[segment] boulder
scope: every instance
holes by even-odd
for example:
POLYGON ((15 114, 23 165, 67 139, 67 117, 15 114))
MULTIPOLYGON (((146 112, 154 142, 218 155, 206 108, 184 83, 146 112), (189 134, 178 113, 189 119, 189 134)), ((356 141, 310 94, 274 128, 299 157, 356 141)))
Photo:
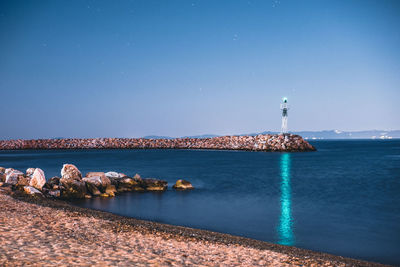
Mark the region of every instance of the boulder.
POLYGON ((4 167, 0 167, 0 173, 5 173, 5 169, 6 170, 4 167))
POLYGON ((93 184, 97 187, 102 191, 104 191, 107 186, 111 184, 111 182, 109 178, 102 172, 89 172, 86 176, 86 177, 81 180, 86 181, 84 182, 89 183, 93 184))
POLYGON ((9 184, 3 184, 2 186, 1 184, 0 191, 1 192, 3 192, 7 194, 11 194, 13 192, 13 188, 12 188, 13 186, 9 184))
POLYGON ((61 194, 60 190, 50 190, 46 193, 50 196, 56 198, 60 198, 61 194))
POLYGON ((106 188, 105 193, 109 195, 110 197, 114 197, 117 192, 117 191, 114 185, 108 185, 106 188))
POLYGON ((97 186, 91 183, 86 182, 87 191, 91 194, 95 196, 97 196, 101 195, 101 193, 97 186))
POLYGON ((103 172, 88 172, 85 177, 89 177, 100 176, 105 176, 105 173, 103 172))
POLYGON ((153 178, 147 178, 142 180, 145 190, 150 191, 165 191, 167 188, 167 181, 155 179, 153 178))
POLYGON ((135 178, 126 177, 118 179, 118 184, 117 191, 120 192, 139 191, 144 191, 144 187, 143 180, 140 178, 135 178))
POLYGON ((0 173, 0 182, 3 182, 4 183, 6 179, 6 174, 4 173, 0 173))
POLYGON ((43 170, 39 169, 41 168, 36 168, 33 173, 30 180, 29 185, 36 188, 40 190, 42 190, 42 189, 46 182, 45 176, 43 170))
POLYGON ((122 173, 119 173, 110 171, 110 172, 105 173, 105 177, 106 176, 109 178, 121 178, 126 177, 126 175, 122 173))
POLYGON ((193 185, 188 181, 180 179, 176 181, 175 185, 173 185, 173 188, 179 190, 187 190, 194 189, 193 185))
POLYGON ((22 181, 23 175, 23 173, 19 171, 15 170, 12 169, 12 170, 7 169, 6 172, 7 175, 6 176, 5 183, 13 185, 17 185, 20 178, 22 181), (10 171, 7 171, 8 170, 10 171))
POLYGON ((82 182, 82 177, 81 173, 78 168, 74 165, 70 164, 64 164, 62 169, 61 172, 60 185, 61 197, 64 198, 84 198, 86 194, 87 190, 86 188, 86 184, 83 180, 82 182))
POLYGON ((32 176, 35 170, 35 168, 28 168, 26 171, 26 176, 32 176))
POLYGON ((36 196, 38 196, 43 197, 43 196, 42 192, 41 192, 35 188, 31 186, 24 186, 24 188, 23 188, 25 193, 29 195, 36 196))
POLYGON ((7 175, 11 173, 11 172, 15 170, 12 168, 8 168, 6 169, 5 169, 4 173, 7 175))
MULTIPOLYGON (((28 186, 30 182, 30 180, 31 178, 26 176, 22 174, 18 176, 18 181, 16 185, 18 187, 28 186)), ((18 188, 21 189, 23 188, 18 188)))
POLYGON ((109 178, 112 185, 114 185, 117 189, 118 187, 120 178, 106 177, 109 178))
POLYGON ((71 198, 84 198, 86 194, 87 190, 86 188, 86 184, 84 181, 76 180, 63 180, 63 178, 60 179, 61 184, 60 189, 61 193, 61 197, 66 199, 71 198))
POLYGON ((60 187, 60 178, 58 177, 53 177, 48 181, 47 181, 43 187, 48 189, 50 190, 55 189, 53 190, 58 190, 60 187))
POLYGON ((82 175, 78 168, 75 165, 71 164, 64 164, 62 169, 61 172, 61 183, 62 183, 68 180, 76 180, 80 181, 82 179, 82 175))

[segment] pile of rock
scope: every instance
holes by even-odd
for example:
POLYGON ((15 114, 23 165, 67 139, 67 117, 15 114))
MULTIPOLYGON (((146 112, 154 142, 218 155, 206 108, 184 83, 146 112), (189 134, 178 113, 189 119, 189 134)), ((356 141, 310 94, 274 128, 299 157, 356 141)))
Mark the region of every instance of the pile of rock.
MULTIPOLYGON (((130 177, 122 173, 112 172, 88 172, 84 178, 76 166, 71 164, 64 164, 61 170, 61 177, 53 177, 47 181, 44 172, 38 168, 28 168, 25 173, 9 168, 8 169, 0 167, 0 186, 8 187, 14 190, 18 190, 26 193, 30 195, 46 197, 67 199, 78 198, 91 198, 95 196, 106 197, 112 197, 119 193, 136 191, 140 192, 153 191, 157 191, 162 192, 167 190, 168 185, 167 181, 151 178, 141 178, 139 174, 130 177)), ((193 186, 188 182, 184 180, 179 180, 172 188, 179 189, 193 189, 193 186)))
POLYGON ((0 185, 2 186, 5 184, 29 193, 33 195, 41 195, 41 190, 46 182, 44 173, 41 169, 37 168, 28 168, 26 174, 12 168, 7 168, 0 167, 0 185))
POLYGON ((271 135, 246 136, 226 136, 210 138, 187 138, 165 139, 126 138, 106 138, 84 139, 50 139, 28 140, 0 140, 0 150, 33 149, 128 149, 206 149, 229 150, 269 151, 313 151, 316 149, 300 136, 291 134, 279 135, 271 135))

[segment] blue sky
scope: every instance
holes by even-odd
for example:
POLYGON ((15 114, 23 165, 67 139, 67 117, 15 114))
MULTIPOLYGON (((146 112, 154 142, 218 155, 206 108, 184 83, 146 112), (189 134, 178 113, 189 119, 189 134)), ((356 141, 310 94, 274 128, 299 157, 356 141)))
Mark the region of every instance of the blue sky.
POLYGON ((5 1, 0 3, 0 89, 1 95, 0 116, 2 123, 0 138, 97 137, 136 137, 150 135, 182 136, 208 133, 221 134, 236 134, 280 129, 280 101, 283 96, 289 97, 289 130, 314 130, 337 129, 343 130, 400 129, 400 1, 350 1, 253 1, 152 1, 148 0, 138 1, 5 1))

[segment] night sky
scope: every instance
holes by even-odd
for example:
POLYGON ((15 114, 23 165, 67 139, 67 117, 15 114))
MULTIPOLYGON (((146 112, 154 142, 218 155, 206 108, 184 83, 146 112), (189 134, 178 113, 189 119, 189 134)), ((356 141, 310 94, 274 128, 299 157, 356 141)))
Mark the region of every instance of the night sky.
POLYGON ((280 103, 283 96, 289 97, 289 130, 339 130, 400 129, 400 1, 350 1, 214 1, 164 1, 60 1, 10 1, 0 0, 0 114, 1 124, 0 139, 17 138, 82 137, 138 137, 148 135, 178 136, 204 134, 235 134, 280 130, 280 103))

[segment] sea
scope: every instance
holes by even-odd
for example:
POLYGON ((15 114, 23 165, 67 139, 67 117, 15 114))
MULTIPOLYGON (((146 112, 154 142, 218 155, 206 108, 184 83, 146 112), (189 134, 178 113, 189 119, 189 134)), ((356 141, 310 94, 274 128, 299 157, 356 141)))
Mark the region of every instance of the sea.
POLYGON ((164 193, 149 192, 143 193, 133 192, 120 194, 113 198, 99 198, 71 201, 73 205, 105 211, 125 216, 169 224, 209 230, 290 246, 294 246, 343 256, 389 264, 400 265, 400 140, 322 140, 309 142, 318 149, 314 152, 295 152, 291 153, 234 151, 192 150, 44 150, 0 151, 0 166, 14 168, 23 171, 30 167, 43 168, 47 179, 60 175, 61 166, 66 163, 75 164, 83 174, 90 171, 116 171, 132 176, 138 173, 143 176, 167 180, 170 188, 164 193), (177 179, 189 180, 196 188, 191 191, 175 191, 171 187, 177 179))

